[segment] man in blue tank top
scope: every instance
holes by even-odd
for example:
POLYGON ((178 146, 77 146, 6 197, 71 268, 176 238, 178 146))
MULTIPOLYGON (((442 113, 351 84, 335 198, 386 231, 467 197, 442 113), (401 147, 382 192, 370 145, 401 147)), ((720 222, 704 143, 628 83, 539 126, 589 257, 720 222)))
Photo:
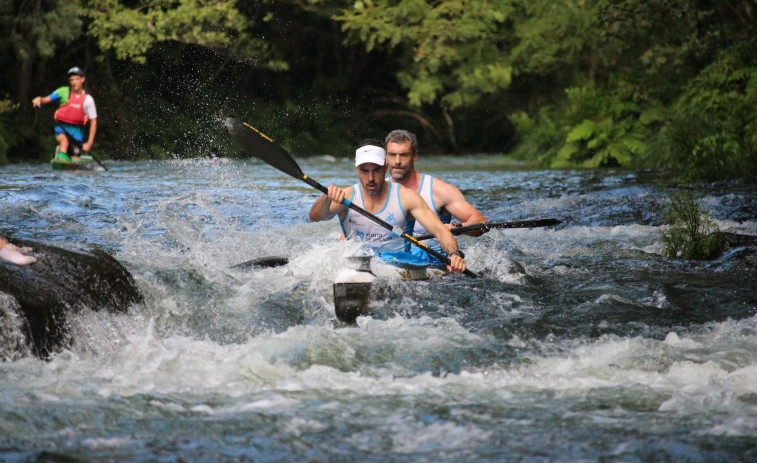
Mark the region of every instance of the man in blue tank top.
MULTIPOLYGON (((440 218, 444 223, 450 223, 450 215, 465 226, 488 221, 481 212, 468 202, 458 188, 440 179, 415 171, 414 164, 418 159, 418 147, 416 135, 404 130, 394 130, 387 135, 385 142, 388 171, 392 181, 420 194, 430 207, 440 218)), ((417 223, 414 230, 414 234, 426 234, 424 230, 417 223)), ((468 233, 472 236, 478 236, 488 230, 483 229, 468 233)))
POLYGON ((316 200, 310 211, 310 221, 323 221, 338 216, 344 235, 349 239, 360 239, 374 249, 384 249, 401 239, 391 231, 379 226, 344 205, 343 201, 347 199, 390 224, 406 231, 411 230, 416 221, 421 223, 438 241, 441 247, 450 257, 449 271, 464 272, 466 268, 462 253, 458 249, 457 241, 449 230, 416 192, 385 180, 387 170, 385 150, 377 144, 367 144, 357 149, 355 161, 359 182, 354 185, 344 188, 328 185, 328 195, 323 195, 316 200))

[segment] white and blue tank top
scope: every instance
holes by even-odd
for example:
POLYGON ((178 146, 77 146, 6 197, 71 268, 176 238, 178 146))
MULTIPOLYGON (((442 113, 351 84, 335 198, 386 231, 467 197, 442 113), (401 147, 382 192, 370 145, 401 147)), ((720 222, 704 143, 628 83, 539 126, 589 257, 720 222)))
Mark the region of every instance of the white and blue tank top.
MULTIPOLYGON (((451 215, 440 211, 435 204, 433 197, 433 183, 436 177, 426 174, 421 174, 421 181, 417 192, 424 200, 432 211, 438 216, 442 223, 447 224, 451 222, 451 215)), ((439 243, 436 239, 430 239, 424 241, 427 246, 434 250, 445 254, 439 243)), ((412 233, 416 235, 428 234, 429 232, 420 222, 416 221, 412 233)), ((428 258, 435 261, 436 259, 430 256, 428 258)), ((392 183, 394 181, 389 178, 392 183)))
MULTIPOLYGON (((433 182, 436 178, 426 174, 422 174, 420 185, 417 193, 422 197, 427 204, 437 215, 443 223, 447 224, 451 222, 451 215, 441 212, 436 206, 433 197, 433 182)), ((414 235, 426 234, 430 232, 419 222, 416 221, 413 231, 414 235)))
MULTIPOLYGON (((366 246, 376 251, 398 251, 407 250, 405 240, 396 234, 349 208, 345 216, 340 222, 344 236, 348 239, 358 239, 364 241, 366 246)), ((406 211, 402 208, 399 192, 399 185, 388 182, 389 189, 385 203, 380 210, 372 214, 395 227, 398 227, 408 234, 412 232, 415 220, 408 220, 406 211)), ((353 193, 350 201, 357 206, 364 208, 363 192, 359 184, 354 184, 353 193)))

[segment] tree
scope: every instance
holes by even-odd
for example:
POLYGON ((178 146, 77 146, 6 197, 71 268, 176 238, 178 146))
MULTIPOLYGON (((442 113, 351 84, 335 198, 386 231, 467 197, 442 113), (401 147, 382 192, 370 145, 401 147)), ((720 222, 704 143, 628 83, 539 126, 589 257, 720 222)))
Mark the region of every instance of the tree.
POLYGON ((410 103, 416 107, 439 100, 444 107, 451 109, 472 105, 486 95, 507 88, 512 78, 512 68, 506 61, 506 47, 512 37, 511 28, 505 27, 514 10, 510 0, 441 0, 437 2, 428 2, 421 0, 357 0, 352 8, 347 8, 334 17, 349 34, 349 41, 361 40, 369 51, 377 47, 388 47, 406 53, 406 66, 397 72, 397 78, 407 90, 410 103))
POLYGON ((247 31, 252 27, 249 20, 236 9, 237 0, 139 0, 135 2, 124 2, 117 0, 86 0, 87 15, 91 20, 87 32, 96 38, 101 51, 113 51, 117 59, 127 59, 144 64, 147 52, 158 42, 174 41, 199 45, 210 48, 225 49, 227 53, 241 55, 248 59, 255 59, 260 65, 282 69, 287 67, 285 63, 272 57, 269 45, 265 41, 252 38, 247 31))
POLYGON ((1 61, 13 64, 2 69, 6 77, 2 79, 3 87, 16 94, 19 100, 25 102, 30 99, 30 83, 33 82, 32 76, 44 69, 46 62, 63 48, 69 45, 82 35, 81 4, 79 0, 62 1, 27 0, 23 1, 5 1, 0 4, 0 50, 1 61), (8 81, 11 77, 16 81, 8 81))

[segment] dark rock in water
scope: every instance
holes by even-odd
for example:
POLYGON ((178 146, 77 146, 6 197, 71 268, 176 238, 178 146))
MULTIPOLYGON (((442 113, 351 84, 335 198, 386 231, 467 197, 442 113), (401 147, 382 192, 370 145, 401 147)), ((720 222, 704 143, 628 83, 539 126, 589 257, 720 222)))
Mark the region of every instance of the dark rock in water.
POLYGON ((235 265, 229 268, 236 269, 247 270, 257 268, 270 268, 282 266, 287 265, 289 261, 287 257, 275 256, 271 256, 267 257, 263 257, 240 263, 235 265))
POLYGON ((717 232, 725 238, 727 242, 729 247, 753 246, 757 246, 757 236, 751 235, 741 234, 726 232, 717 232))
POLYGON ((718 231, 717 233, 727 242, 727 247, 714 259, 710 262, 706 264, 706 267, 719 271, 742 272, 746 274, 752 274, 757 267, 757 236, 718 231))
POLYGON ((30 352, 41 358, 47 358, 52 353, 70 346, 71 339, 68 327, 68 315, 86 309, 126 312, 130 306, 143 300, 130 273, 115 259, 100 249, 72 251, 36 242, 13 240, 14 245, 32 248, 29 254, 37 258, 37 262, 26 266, 19 266, 0 259, 0 326, 4 334, 0 336, 0 359, 16 358, 30 352), (11 334, 14 326, 22 328, 23 340, 11 334))

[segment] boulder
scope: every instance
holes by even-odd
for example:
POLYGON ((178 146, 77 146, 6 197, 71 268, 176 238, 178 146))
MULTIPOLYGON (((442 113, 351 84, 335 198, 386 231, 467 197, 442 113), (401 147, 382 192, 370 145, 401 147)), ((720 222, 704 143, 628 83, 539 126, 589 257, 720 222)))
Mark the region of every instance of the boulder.
POLYGON ((0 259, 0 355, 0 359, 9 360, 31 354, 44 359, 53 353, 70 346, 72 341, 68 320, 71 315, 86 309, 98 311, 126 312, 132 304, 143 302, 143 298, 128 270, 109 254, 97 248, 86 250, 71 250, 32 241, 12 240, 16 246, 32 248, 27 254, 37 258, 37 262, 26 266, 19 266, 0 259))

